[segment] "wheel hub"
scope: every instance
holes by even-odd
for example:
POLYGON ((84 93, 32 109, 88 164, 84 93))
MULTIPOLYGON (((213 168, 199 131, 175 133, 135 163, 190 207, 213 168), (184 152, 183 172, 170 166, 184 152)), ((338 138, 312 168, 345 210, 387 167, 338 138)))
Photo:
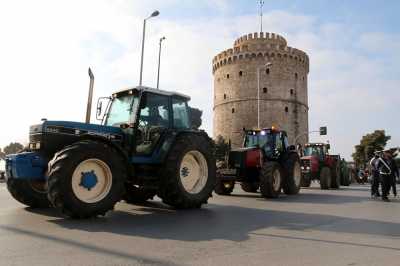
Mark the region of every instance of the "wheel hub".
POLYGON ((182 177, 186 177, 190 175, 190 169, 189 171, 188 167, 184 167, 181 169, 181 173, 182 177))
POLYGON ((180 180, 183 187, 188 193, 195 194, 199 193, 205 186, 207 182, 208 176, 208 167, 207 162, 204 156, 198 151, 190 151, 183 157, 181 162, 179 174, 180 174, 180 180))
POLYGON ((93 170, 92 171, 86 172, 82 172, 81 175, 82 175, 81 182, 79 185, 83 187, 89 191, 94 187, 95 187, 98 182, 98 180, 97 176, 93 170))

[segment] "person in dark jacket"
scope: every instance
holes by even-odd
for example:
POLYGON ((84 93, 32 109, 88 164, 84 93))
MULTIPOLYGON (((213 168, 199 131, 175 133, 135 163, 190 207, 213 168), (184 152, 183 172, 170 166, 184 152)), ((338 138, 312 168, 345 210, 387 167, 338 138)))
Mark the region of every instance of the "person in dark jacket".
POLYGON ((379 154, 377 151, 374 156, 370 161, 369 163, 371 168, 372 183, 371 186, 371 197, 380 197, 379 189, 380 181, 378 166, 379 158, 379 154))
MULTIPOLYGON (((394 181, 399 174, 399 172, 395 162, 390 151, 391 150, 385 150, 382 156, 378 159, 377 168, 378 168, 382 183, 382 200, 385 201, 389 201, 388 196, 390 190, 393 186, 393 185, 392 185, 394 181)), ((394 195, 395 196, 397 196, 397 192, 394 184, 394 195)))

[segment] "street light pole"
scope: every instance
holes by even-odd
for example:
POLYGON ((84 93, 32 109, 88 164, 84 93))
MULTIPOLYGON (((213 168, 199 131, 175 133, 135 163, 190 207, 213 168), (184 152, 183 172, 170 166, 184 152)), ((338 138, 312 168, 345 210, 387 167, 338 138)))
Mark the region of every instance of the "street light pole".
POLYGON ((162 41, 166 39, 167 38, 164 37, 160 38, 159 43, 159 52, 158 65, 157 80, 157 87, 155 88, 159 89, 159 84, 160 68, 161 52, 162 45, 162 41))
POLYGON ((260 70, 263 68, 269 67, 273 65, 271 64, 273 63, 269 62, 264 65, 260 67, 257 68, 257 128, 260 129, 260 70))
POLYGON ((159 11, 156 10, 148 17, 144 19, 143 26, 142 46, 141 53, 141 60, 140 71, 140 75, 139 86, 142 86, 142 80, 143 66, 144 48, 145 39, 146 23, 147 19, 149 19, 153 17, 155 17, 159 15, 159 11))

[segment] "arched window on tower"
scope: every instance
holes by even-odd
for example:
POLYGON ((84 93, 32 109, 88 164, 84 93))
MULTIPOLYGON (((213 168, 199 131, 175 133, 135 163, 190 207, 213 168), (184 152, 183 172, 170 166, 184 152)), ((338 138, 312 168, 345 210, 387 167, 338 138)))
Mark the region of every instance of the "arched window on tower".
POLYGON ((298 77, 298 74, 296 72, 295 74, 295 78, 297 81, 298 77))
POLYGON ((266 74, 269 75, 270 73, 270 69, 268 67, 266 70, 266 74))
POLYGON ((232 113, 235 113, 235 108, 232 108, 232 113))
POLYGON ((225 93, 224 95, 224 99, 228 98, 227 97, 225 93))
POLYGON ((263 89, 263 93, 267 93, 268 91, 268 90, 265 86, 263 89))
POLYGON ((288 113, 289 109, 288 107, 285 107, 285 112, 288 113))
POLYGON ((294 94, 294 90, 292 89, 290 89, 290 94, 293 95, 294 94))
POLYGON ((239 75, 240 77, 244 74, 243 73, 242 71, 239 71, 239 75))
POLYGON ((226 78, 229 79, 230 77, 229 73, 228 75, 227 73, 226 78))

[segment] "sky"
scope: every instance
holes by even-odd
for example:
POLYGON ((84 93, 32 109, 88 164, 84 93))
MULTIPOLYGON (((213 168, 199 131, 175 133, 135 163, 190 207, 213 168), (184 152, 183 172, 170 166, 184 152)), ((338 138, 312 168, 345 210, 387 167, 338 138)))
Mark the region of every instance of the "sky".
MULTIPOLYGON (((95 75, 95 99, 126 87, 139 85, 140 54, 143 19, 157 9, 161 12, 158 17, 148 20, 147 27, 144 63, 143 85, 156 87, 158 40, 164 36, 160 81, 160 88, 184 93, 192 96, 191 105, 203 110, 203 128, 212 136, 212 105, 213 93, 212 58, 221 51, 232 47, 234 40, 241 35, 259 31, 258 0, 199 0, 195 1, 161 0, 146 1, 132 0, 67 0, 15 0, 0 2, 0 148, 12 141, 28 143, 29 125, 40 123, 40 119, 84 121, 89 81, 87 71, 90 65, 95 75)), ((325 125, 329 128, 327 137, 310 134, 310 141, 330 141, 333 153, 339 153, 349 160, 362 136, 377 129, 384 129, 392 138, 388 146, 400 146, 400 128, 397 120, 400 116, 400 26, 400 1, 356 0, 352 1, 326 0, 289 0, 271 1, 265 0, 263 26, 265 31, 278 33, 286 38, 288 45, 305 51, 310 56, 309 92, 309 126, 311 131, 325 125)))

